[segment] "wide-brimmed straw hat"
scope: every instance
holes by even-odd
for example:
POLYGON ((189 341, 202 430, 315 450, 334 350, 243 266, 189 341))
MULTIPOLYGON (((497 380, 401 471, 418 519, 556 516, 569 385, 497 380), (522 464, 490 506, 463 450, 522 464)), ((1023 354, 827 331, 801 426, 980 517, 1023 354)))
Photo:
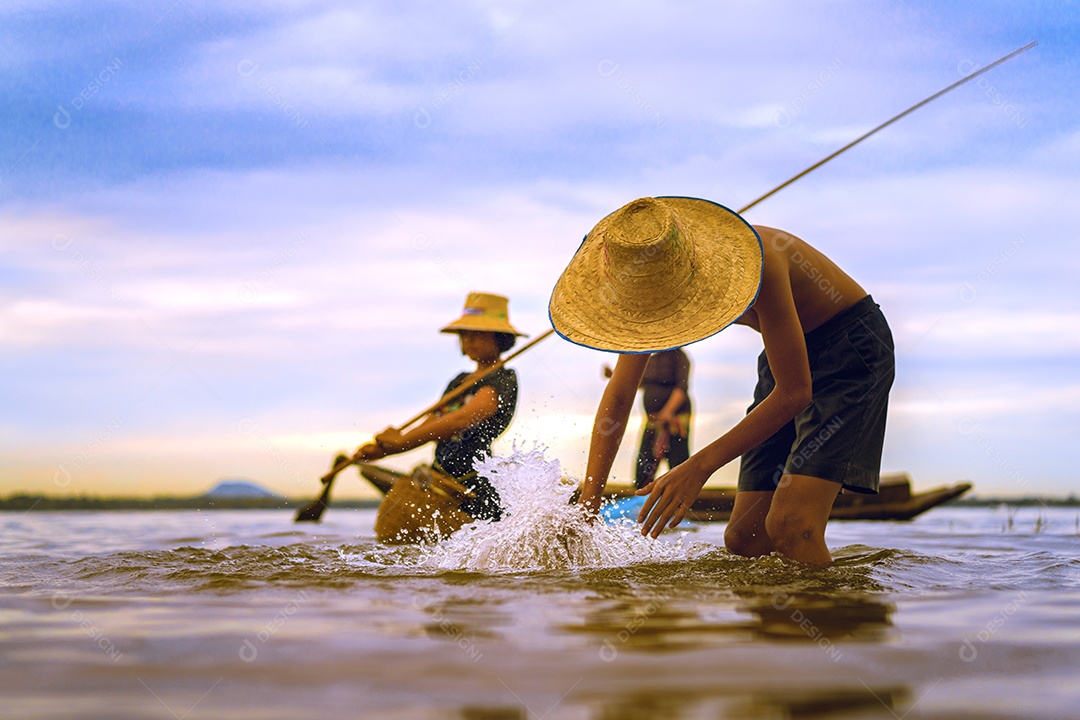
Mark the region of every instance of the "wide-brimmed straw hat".
POLYGON ((686 345, 713 335, 740 318, 755 301, 761 283, 762 247, 757 231, 739 215, 725 207, 707 200, 679 197, 638 198, 603 219, 589 233, 555 285, 549 304, 549 316, 557 333, 574 343, 596 349, 625 353, 656 352, 686 345))
POLYGON ((525 336, 511 325, 508 318, 508 299, 503 296, 487 293, 473 292, 468 294, 462 316, 445 327, 440 332, 451 333, 456 333, 466 330, 507 333, 517 336, 525 336))

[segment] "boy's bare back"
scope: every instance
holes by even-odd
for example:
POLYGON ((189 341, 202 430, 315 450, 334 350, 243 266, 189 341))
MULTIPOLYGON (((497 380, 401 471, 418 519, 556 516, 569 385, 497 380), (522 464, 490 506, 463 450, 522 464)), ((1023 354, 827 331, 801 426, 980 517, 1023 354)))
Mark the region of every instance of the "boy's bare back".
MULTIPOLYGON (((761 237, 763 249, 763 261, 765 265, 781 263, 786 266, 792 293, 799 319, 804 333, 809 332, 868 294, 862 287, 826 256, 801 238, 781 230, 756 224, 755 229, 761 237)), ((737 322, 760 331, 760 327, 755 309, 751 307, 737 322)), ((768 292, 770 288, 763 286, 761 292, 768 292)))

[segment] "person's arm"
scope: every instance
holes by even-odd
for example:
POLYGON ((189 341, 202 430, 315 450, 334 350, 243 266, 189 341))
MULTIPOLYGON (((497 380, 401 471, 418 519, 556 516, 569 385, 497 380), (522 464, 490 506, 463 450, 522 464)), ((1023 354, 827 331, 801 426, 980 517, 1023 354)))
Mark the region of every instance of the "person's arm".
POLYGON ((665 405, 655 416, 655 431, 652 451, 654 459, 658 461, 667 455, 670 445, 670 437, 674 435, 681 438, 685 435, 685 431, 676 412, 682 405, 687 396, 683 388, 676 387, 672 391, 665 405))
POLYGON ((812 383, 805 341, 792 293, 786 265, 780 258, 766 250, 761 291, 753 307, 757 315, 767 358, 776 383, 771 393, 756 407, 726 433, 665 475, 655 480, 636 494, 650 494, 639 515, 643 534, 657 536, 666 527, 674 527, 682 520, 704 484, 715 471, 767 439, 808 406, 812 398, 812 383))
POLYGON ((375 436, 375 445, 386 455, 402 453, 430 442, 445 440, 462 431, 472 427, 495 414, 499 408, 498 394, 492 386, 483 386, 460 409, 440 416, 430 415, 419 425, 403 434, 395 428, 388 428, 375 436))
POLYGON ((687 397, 686 392, 680 387, 675 387, 670 394, 668 399, 662 409, 657 413, 656 418, 657 423, 662 426, 669 432, 673 432, 681 436, 682 434, 677 415, 677 411, 681 408, 687 397))
POLYGON ((599 510, 601 496, 620 445, 644 370, 649 358, 648 354, 634 355, 620 355, 602 396, 595 419, 591 438, 585 478, 578 502, 594 514, 599 510))

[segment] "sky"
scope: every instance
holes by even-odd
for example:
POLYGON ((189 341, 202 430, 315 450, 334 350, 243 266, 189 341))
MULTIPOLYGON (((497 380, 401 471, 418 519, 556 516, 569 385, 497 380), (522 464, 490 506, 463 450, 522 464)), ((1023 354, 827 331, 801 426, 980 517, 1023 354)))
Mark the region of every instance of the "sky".
MULTIPOLYGON (((916 490, 967 479, 982 496, 1067 495, 1080 490, 1072 465, 1080 424, 1080 291, 1076 228, 1080 226, 1080 7, 1072 2, 882 0, 586 3, 557 0, 374 3, 351 0, 56 2, 0 4, 0 497, 21 491, 54 495, 141 496, 198 494, 223 479, 246 478, 289 497, 314 496, 333 457, 430 406, 450 378, 468 366, 453 337, 437 330, 458 316, 469 290, 507 295, 512 323, 532 337, 550 328, 546 308, 551 289, 585 234, 599 219, 637 196, 687 195, 740 207, 894 115, 1031 40, 1040 44, 906 117, 750 210, 747 220, 792 231, 824 252, 869 290, 892 324, 898 358, 881 469, 910 474, 916 490)), ((555 338, 547 338, 512 362, 522 385, 516 418, 495 451, 538 447, 580 478, 608 355, 555 338)), ((760 336, 735 326, 691 347, 692 449, 698 450, 739 420, 751 399, 760 336)), ((629 480, 639 421, 635 412, 613 478, 629 480)), ((339 498, 374 495, 351 471, 334 491, 339 498)), ((431 459, 428 447, 386 461, 400 470, 431 459)), ((714 484, 734 483, 735 462, 714 475, 714 484)))

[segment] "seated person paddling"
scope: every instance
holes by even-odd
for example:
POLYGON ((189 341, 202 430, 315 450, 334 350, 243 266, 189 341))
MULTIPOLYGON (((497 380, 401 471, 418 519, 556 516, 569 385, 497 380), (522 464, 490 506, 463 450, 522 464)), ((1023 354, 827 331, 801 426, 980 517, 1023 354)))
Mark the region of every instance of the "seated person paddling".
POLYGON ((565 338, 583 346, 620 353, 596 414, 580 503, 595 514, 650 354, 705 339, 735 322, 759 331, 765 347, 758 360, 758 382, 748 414, 725 433, 637 493, 648 496, 639 516, 643 534, 655 536, 680 522, 710 476, 735 458, 742 457, 734 507, 725 532, 725 544, 732 553, 753 557, 776 552, 813 566, 832 563, 823 535, 835 497, 841 489, 864 493, 877 493, 889 390, 894 379, 894 349, 889 327, 877 304, 855 280, 807 242, 784 231, 749 224, 735 212, 707 200, 677 197, 637 199, 601 220, 589 233, 554 288, 549 307, 553 327, 565 338))
MULTIPOLYGON (((500 520, 501 508, 498 493, 487 480, 477 477, 473 464, 481 455, 490 455, 493 441, 507 429, 515 412, 518 392, 517 376, 513 369, 503 367, 488 374, 471 388, 428 415, 418 426, 403 433, 391 426, 376 435, 373 442, 361 446, 354 456, 359 463, 409 451, 430 442, 435 442, 433 469, 455 479, 474 494, 464 500, 458 508, 476 519, 500 520)), ((459 373, 445 388, 444 395, 495 365, 521 334, 508 321, 508 299, 502 296, 475 292, 468 295, 462 316, 442 329, 444 333, 459 334, 461 353, 476 363, 475 371, 459 373)))

